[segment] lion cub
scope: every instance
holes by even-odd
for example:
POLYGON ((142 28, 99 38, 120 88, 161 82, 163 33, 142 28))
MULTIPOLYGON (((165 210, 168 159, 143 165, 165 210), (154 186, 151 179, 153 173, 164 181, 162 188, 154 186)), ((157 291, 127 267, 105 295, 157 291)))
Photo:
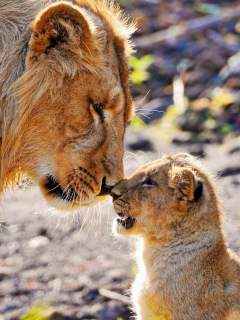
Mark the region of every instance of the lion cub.
POLYGON ((166 156, 159 160, 145 165, 129 178, 119 183, 111 192, 114 199, 114 207, 118 217, 115 222, 116 233, 127 235, 140 236, 137 251, 137 259, 139 270, 132 288, 132 298, 138 320, 240 320, 240 261, 228 249, 225 243, 221 228, 221 216, 222 212, 216 190, 212 179, 192 156, 185 154, 178 154, 174 156, 166 156))

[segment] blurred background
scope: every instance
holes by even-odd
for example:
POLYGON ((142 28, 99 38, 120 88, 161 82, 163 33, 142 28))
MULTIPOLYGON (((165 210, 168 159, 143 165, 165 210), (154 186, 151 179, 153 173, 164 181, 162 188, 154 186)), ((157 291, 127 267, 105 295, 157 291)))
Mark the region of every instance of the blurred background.
MULTIPOLYGON (((222 196, 225 211, 224 222, 224 232, 230 247, 236 252, 240 253, 240 218, 239 205, 240 183, 240 0, 201 1, 197 0, 120 0, 120 5, 137 21, 138 29, 134 37, 136 52, 130 61, 132 89, 136 107, 136 113, 128 129, 126 139, 125 169, 127 175, 142 163, 159 157, 165 153, 188 152, 200 158, 206 166, 217 178, 218 187, 222 196)), ((46 205, 36 187, 5 194, 1 207, 0 258, 0 320, 10 320, 85 319, 118 320, 132 319, 129 307, 129 287, 136 270, 132 257, 132 244, 125 240, 114 238, 111 233, 113 214, 110 200, 94 208, 72 214, 65 214, 57 212, 46 205)))

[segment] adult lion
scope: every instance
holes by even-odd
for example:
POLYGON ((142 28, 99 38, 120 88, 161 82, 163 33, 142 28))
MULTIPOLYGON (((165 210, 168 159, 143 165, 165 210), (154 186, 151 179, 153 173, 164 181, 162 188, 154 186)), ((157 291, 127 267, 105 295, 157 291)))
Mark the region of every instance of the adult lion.
POLYGON ((81 0, 65 1, 43 0, 0 0, 0 87, 1 127, 1 192, 20 173, 26 174, 37 184, 50 204, 61 209, 67 209, 94 204, 105 191, 107 187, 116 183, 123 176, 123 141, 125 128, 131 113, 132 101, 129 88, 127 56, 132 49, 128 40, 133 29, 123 16, 118 7, 107 0, 81 0))

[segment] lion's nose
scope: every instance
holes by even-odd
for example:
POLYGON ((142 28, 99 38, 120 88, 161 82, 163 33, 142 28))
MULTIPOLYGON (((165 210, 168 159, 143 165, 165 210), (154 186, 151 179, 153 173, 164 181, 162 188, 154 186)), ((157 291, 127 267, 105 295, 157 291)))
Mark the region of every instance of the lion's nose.
POLYGON ((102 181, 101 190, 99 194, 99 196, 102 196, 111 194, 111 189, 112 191, 113 186, 111 186, 107 185, 106 181, 106 177, 104 177, 102 181))

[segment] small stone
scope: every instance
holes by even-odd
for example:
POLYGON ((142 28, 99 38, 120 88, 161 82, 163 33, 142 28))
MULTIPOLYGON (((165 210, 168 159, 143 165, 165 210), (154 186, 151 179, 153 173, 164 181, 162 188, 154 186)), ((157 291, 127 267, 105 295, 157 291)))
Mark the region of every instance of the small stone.
POLYGON ((195 145, 191 146, 188 150, 190 154, 196 157, 203 158, 207 157, 206 156, 206 153, 202 145, 195 145))
POLYGON ((151 141, 145 138, 139 138, 137 141, 133 142, 127 144, 127 148, 133 151, 138 151, 153 152, 154 150, 154 149, 153 145, 151 141))
POLYGON ((101 306, 97 304, 98 305, 90 306, 84 306, 79 308, 79 312, 77 314, 77 319, 95 319, 94 314, 96 314, 96 311, 97 313, 100 308, 101 310, 101 306))
POLYGON ((126 319, 130 319, 132 315, 129 310, 128 306, 118 304, 118 303, 112 301, 106 306, 99 310, 96 315, 97 315, 97 319, 102 320, 106 320, 106 319, 110 320, 114 320, 118 318, 126 319))
POLYGON ((90 289, 92 290, 88 290, 86 293, 86 294, 83 295, 83 300, 89 303, 95 300, 99 295, 99 290, 97 289, 90 289))
POLYGON ((227 167, 223 169, 218 172, 218 176, 222 177, 222 178, 230 176, 232 176, 240 174, 240 166, 230 166, 228 167, 227 167))
POLYGON ((229 154, 233 154, 238 153, 240 152, 240 146, 236 146, 232 147, 229 151, 229 154))
POLYGON ((63 320, 67 318, 63 315, 63 314, 56 311, 53 311, 52 313, 48 315, 48 320, 63 320))
POLYGON ((33 248, 33 249, 48 245, 50 241, 49 240, 47 237, 43 236, 39 236, 32 238, 29 242, 29 247, 33 248))

